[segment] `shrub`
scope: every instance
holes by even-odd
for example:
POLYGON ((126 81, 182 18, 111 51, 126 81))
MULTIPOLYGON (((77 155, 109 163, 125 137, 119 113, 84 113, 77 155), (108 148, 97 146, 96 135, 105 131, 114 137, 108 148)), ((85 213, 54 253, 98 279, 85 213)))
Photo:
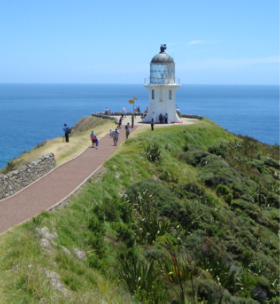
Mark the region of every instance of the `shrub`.
POLYGON ((93 221, 95 217, 100 221, 103 223, 104 223, 105 217, 104 204, 94 204, 94 205, 91 211, 93 221))
POLYGON ((201 203, 205 205, 210 207, 214 207, 220 205, 219 201, 212 195, 210 194, 206 194, 201 197, 201 203))
POLYGON ((180 284, 184 282, 186 282, 192 279, 193 275, 197 272, 196 268, 192 260, 183 257, 178 255, 178 253, 165 244, 164 246, 168 252, 170 254, 159 260, 158 259, 158 263, 159 267, 165 278, 167 278, 171 283, 176 284, 180 284))
POLYGON ((113 221, 119 218, 120 214, 119 213, 117 199, 110 199, 106 198, 103 203, 104 209, 104 213, 105 219, 109 221, 113 221))
POLYGON ((114 223, 113 226, 117 233, 117 237, 118 239, 123 241, 129 248, 134 246, 135 242, 136 236, 133 230, 127 225, 123 223, 119 222, 120 223, 114 223))
POLYGON ((238 291, 236 283, 235 285, 236 279, 236 271, 232 270, 230 265, 229 265, 223 260, 213 256, 209 257, 208 257, 204 254, 200 254, 199 257, 198 263, 197 265, 211 274, 212 278, 220 285, 232 292, 238 291))
POLYGON ((128 190, 126 194, 130 203, 133 206, 138 203, 139 199, 145 192, 149 193, 153 200, 154 204, 156 204, 159 212, 159 215, 169 217, 172 221, 172 219, 176 220, 178 213, 180 213, 180 209, 183 208, 183 204, 174 193, 171 192, 169 188, 165 186, 163 182, 149 179, 145 179, 131 186, 128 190))
POLYGON ((127 196, 123 198, 118 202, 118 207, 120 215, 120 217, 124 223, 130 223, 134 221, 134 216, 133 211, 134 205, 133 207, 133 202, 130 202, 130 200, 127 196))
POLYGON ((249 194, 253 194, 256 186, 256 184, 250 180, 246 175, 241 174, 227 163, 226 161, 219 157, 215 155, 208 155, 204 160, 200 167, 199 166, 199 171, 198 176, 201 180, 207 186, 216 188, 220 184, 225 185, 231 188, 233 196, 237 198, 246 193, 249 194))
POLYGON ((95 234, 99 233, 101 234, 105 234, 104 222, 103 224, 97 217, 93 215, 89 220, 89 222, 88 226, 89 230, 95 233, 95 234))
POLYGON ((138 196, 137 204, 134 204, 135 208, 135 212, 134 212, 137 222, 135 226, 135 229, 137 237, 137 241, 140 243, 147 243, 151 244, 155 241, 157 237, 163 235, 170 230, 171 224, 170 226, 170 221, 164 218, 160 218, 158 213, 157 204, 153 200, 151 196, 148 192, 143 193, 145 194, 138 196))
POLYGON ((105 228, 104 223, 101 219, 101 222, 96 215, 92 214, 92 215, 89 220, 88 227, 91 232, 91 234, 87 237, 86 241, 87 243, 93 250, 97 256, 97 257, 101 259, 105 257, 106 255, 106 248, 104 239, 105 233, 105 228))
POLYGON ((132 294, 140 294, 140 298, 144 300, 147 298, 151 298, 151 293, 154 301, 154 303, 158 303, 159 299, 156 299, 158 294, 157 290, 158 290, 159 275, 161 274, 156 270, 154 266, 154 262, 148 263, 134 259, 131 260, 123 259, 120 261, 121 265, 119 272, 119 276, 121 280, 132 294), (141 295, 142 291, 142 297, 141 295))
POLYGON ((279 204, 280 204, 279 200, 279 196, 273 193, 269 193, 267 197, 267 204, 276 208, 279 208, 279 204))
POLYGON ((145 258, 149 260, 158 260, 165 257, 166 256, 166 252, 162 249, 147 248, 145 251, 145 258))
POLYGON ((231 202, 233 197, 231 193, 230 194, 230 190, 227 186, 223 185, 218 185, 216 188, 216 192, 218 196, 224 198, 224 199, 229 205, 231 202))
POLYGON ((225 154, 223 150, 220 146, 211 146, 213 147, 209 147, 208 150, 209 153, 214 154, 218 156, 220 156, 224 158, 225 156, 225 154))
POLYGON ((268 166, 279 170, 280 168, 280 167, 279 163, 275 160, 271 158, 268 158, 268 157, 264 159, 264 161, 265 165, 266 165, 268 166))
POLYGON ((154 163, 159 163, 162 156, 161 151, 158 145, 156 144, 150 145, 152 144, 148 144, 145 149, 145 154, 148 160, 154 163))
POLYGON ((198 184, 192 183, 187 183, 184 187, 184 189, 188 192, 193 193, 197 196, 201 196, 205 194, 205 190, 197 185, 198 184))
POLYGON ((191 146, 185 153, 181 153, 178 158, 193 166, 198 166, 207 155, 208 153, 201 149, 197 147, 193 146, 191 146))
POLYGON ((159 179, 163 180, 167 182, 179 183, 178 182, 178 176, 176 179, 173 173, 167 170, 165 170, 160 174, 159 175, 159 179))
POLYGON ((251 161, 246 162, 248 163, 247 164, 254 168, 258 170, 259 173, 262 173, 264 168, 264 164, 263 161, 255 159, 251 161))

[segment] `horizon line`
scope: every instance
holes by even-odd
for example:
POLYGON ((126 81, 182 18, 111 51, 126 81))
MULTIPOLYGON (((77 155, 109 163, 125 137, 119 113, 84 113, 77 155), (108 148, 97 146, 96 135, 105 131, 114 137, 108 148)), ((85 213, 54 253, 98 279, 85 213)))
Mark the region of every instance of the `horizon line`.
MULTIPOLYGON (((101 83, 83 82, 85 83, 79 82, 0 82, 0 85, 51 85, 143 85, 144 87, 144 84, 138 83, 101 83)), ((219 83, 221 84, 201 83, 181 83, 181 85, 193 85, 198 86, 202 85, 209 86, 280 86, 280 84, 257 84, 259 83, 253 84, 238 84, 240 83, 232 84, 227 84, 219 83)))

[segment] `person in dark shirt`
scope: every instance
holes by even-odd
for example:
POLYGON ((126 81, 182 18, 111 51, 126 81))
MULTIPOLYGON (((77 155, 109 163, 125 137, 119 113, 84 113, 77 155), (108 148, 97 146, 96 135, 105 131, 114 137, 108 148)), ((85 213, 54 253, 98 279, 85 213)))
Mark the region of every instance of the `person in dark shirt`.
POLYGON ((63 131, 64 129, 65 135, 65 141, 68 142, 69 142, 69 136, 70 130, 66 123, 64 125, 63 131))
POLYGON ((126 139, 128 139, 130 132, 129 126, 130 127, 129 123, 127 123, 126 127, 125 125, 126 133, 126 139))
POLYGON ((152 117, 151 122, 151 129, 153 132, 154 128, 154 119, 152 117))
POLYGON ((92 141, 92 146, 94 149, 95 145, 97 148, 98 145, 97 140, 97 136, 94 132, 93 130, 90 135, 90 137, 92 141))

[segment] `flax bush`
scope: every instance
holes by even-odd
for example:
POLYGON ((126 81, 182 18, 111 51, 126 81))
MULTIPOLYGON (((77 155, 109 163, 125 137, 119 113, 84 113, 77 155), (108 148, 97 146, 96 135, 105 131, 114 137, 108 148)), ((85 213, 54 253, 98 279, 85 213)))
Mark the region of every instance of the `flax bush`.
POLYGON ((156 144, 150 145, 152 144, 148 144, 146 148, 145 149, 145 154, 148 160, 154 163, 159 163, 161 159, 162 155, 161 151, 158 145, 156 144))

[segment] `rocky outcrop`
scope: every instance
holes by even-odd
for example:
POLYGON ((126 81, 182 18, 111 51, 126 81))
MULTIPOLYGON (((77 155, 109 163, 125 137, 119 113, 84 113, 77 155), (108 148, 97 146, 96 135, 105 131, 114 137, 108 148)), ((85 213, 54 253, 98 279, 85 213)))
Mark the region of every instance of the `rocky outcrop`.
POLYGON ((14 194, 23 188, 27 186, 41 177, 53 169, 56 165, 54 154, 50 152, 50 154, 45 155, 38 159, 19 168, 19 169, 12 171, 7 174, 0 174, 0 200, 10 196, 14 194))

